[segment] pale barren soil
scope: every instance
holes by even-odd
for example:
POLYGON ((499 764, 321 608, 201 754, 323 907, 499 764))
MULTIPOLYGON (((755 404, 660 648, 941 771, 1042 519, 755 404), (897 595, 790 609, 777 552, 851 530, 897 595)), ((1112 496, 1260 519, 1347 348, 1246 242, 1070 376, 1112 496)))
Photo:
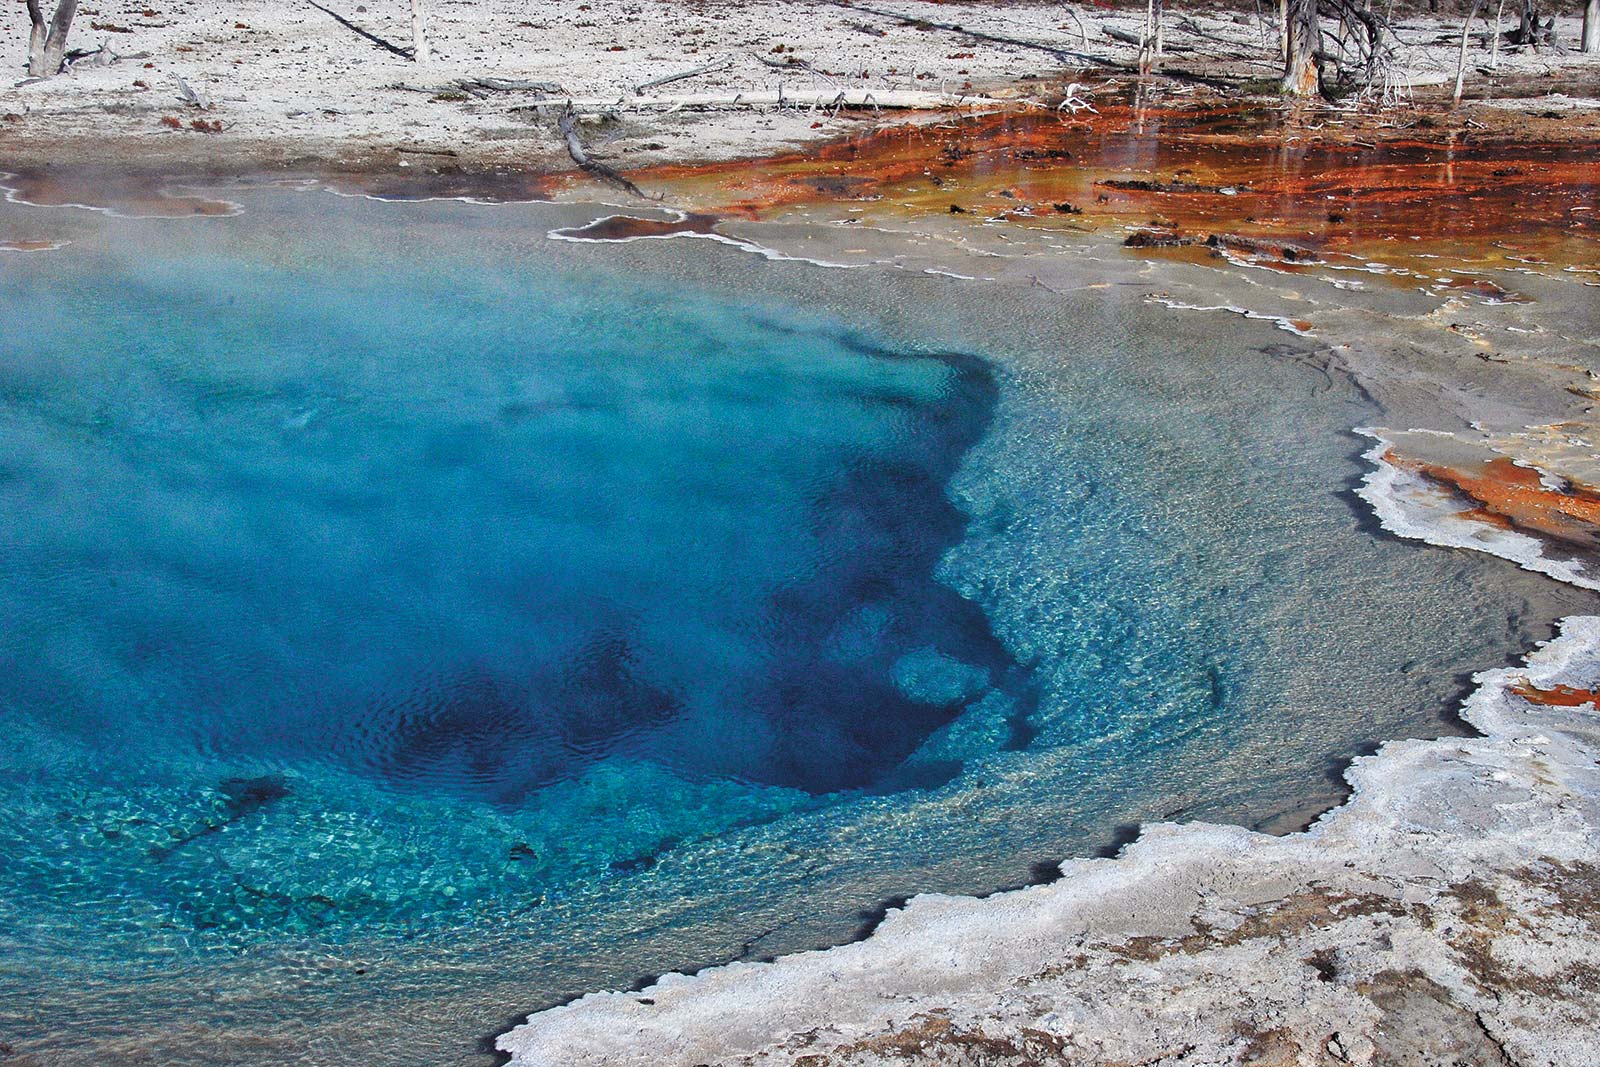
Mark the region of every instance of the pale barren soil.
MULTIPOLYGON (((833 111, 812 107, 634 108, 636 86, 714 63, 718 70, 661 86, 655 96, 768 94, 816 98, 843 91, 984 94, 1054 104, 1071 79, 1096 87, 1136 66, 1142 11, 1036 4, 883 2, 594 0, 580 4, 533 0, 429 0, 433 62, 425 70, 410 61, 410 9, 405 0, 294 2, 271 0, 104 0, 82 6, 69 45, 76 50, 109 49, 116 62, 81 61, 63 76, 41 81, 24 79, 27 18, 20 3, 9 9, 0 43, 0 67, 15 74, 0 91, 0 163, 107 164, 228 171, 293 162, 387 167, 448 165, 546 169, 569 164, 545 99, 615 100, 625 123, 587 124, 585 136, 613 166, 758 155, 859 129, 863 123, 904 118, 905 112, 833 111), (481 77, 554 84, 548 91, 464 89, 460 81, 481 77), (202 111, 181 100, 180 78, 212 105, 202 111)), ((1268 88, 1277 70, 1275 29, 1253 13, 1172 10, 1167 27, 1166 85, 1194 88, 1193 75, 1268 88)), ((1468 94, 1557 95, 1540 106, 1568 107, 1600 81, 1600 60, 1555 52, 1502 54, 1495 69, 1477 36, 1469 56, 1468 94)), ((1437 96, 1454 74, 1458 25, 1449 20, 1403 21, 1381 94, 1400 101, 1437 96)), ((1576 40, 1577 20, 1564 18, 1561 39, 1576 40)))

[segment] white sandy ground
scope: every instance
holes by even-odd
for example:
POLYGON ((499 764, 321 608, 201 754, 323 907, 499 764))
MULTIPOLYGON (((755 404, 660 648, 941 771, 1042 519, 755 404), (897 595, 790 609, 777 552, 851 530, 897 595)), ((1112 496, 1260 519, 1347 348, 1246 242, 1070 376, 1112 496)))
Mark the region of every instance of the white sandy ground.
MULTIPOLYGON (((200 159, 221 167, 267 162, 364 161, 403 149, 449 152, 472 163, 545 169, 567 163, 550 118, 529 109, 539 94, 527 90, 466 95, 454 88, 462 77, 558 82, 564 95, 626 102, 645 81, 727 59, 728 68, 655 89, 666 96, 785 91, 787 96, 851 91, 994 92, 1024 99, 1045 89, 1031 78, 1055 80, 1093 59, 1133 65, 1137 48, 1106 36, 1107 28, 1137 35, 1143 13, 1051 4, 938 4, 905 0, 849 0, 844 4, 799 0, 593 0, 581 4, 536 0, 429 0, 434 62, 425 70, 340 23, 332 13, 403 50, 409 48, 408 0, 326 0, 320 8, 305 0, 92 0, 81 7, 70 44, 88 50, 104 45, 123 58, 108 66, 80 65, 64 76, 29 83, 24 77, 26 16, 21 4, 8 5, 0 45, 0 69, 14 74, 0 91, 0 162, 44 158, 56 163, 200 159), (211 101, 203 113, 180 101, 180 77, 211 101), (196 118, 222 123, 220 134, 188 129, 196 118), (919 29, 900 16, 915 17, 950 29, 919 29), (181 120, 183 130, 162 125, 162 118, 181 120)), ((854 129, 863 119, 809 107, 693 112, 654 108, 601 147, 616 166, 761 154, 854 129)), ((1168 66, 1271 79, 1273 29, 1252 16, 1175 10, 1168 25, 1168 66)), ((1390 91, 1404 95, 1407 85, 1440 85, 1454 76, 1456 28, 1449 20, 1404 21, 1390 91)), ((1600 71, 1600 59, 1549 51, 1503 56, 1495 78, 1550 79, 1600 71)), ((1488 88, 1487 54, 1474 44, 1468 91, 1488 88)), ((1563 17, 1558 33, 1574 42, 1577 20, 1563 17)))

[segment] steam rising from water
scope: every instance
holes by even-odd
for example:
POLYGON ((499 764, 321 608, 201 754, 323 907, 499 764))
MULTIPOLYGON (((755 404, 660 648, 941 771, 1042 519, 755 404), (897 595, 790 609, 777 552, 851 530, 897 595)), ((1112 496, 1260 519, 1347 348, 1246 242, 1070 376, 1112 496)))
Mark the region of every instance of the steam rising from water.
POLYGON ((1120 823, 1147 817, 1267 819, 1335 799, 1329 763, 1388 736, 1430 731, 1458 676, 1528 637, 1493 565, 1372 538, 1349 493, 1359 470, 1345 431, 1373 413, 1343 382, 1280 355, 1281 332, 1231 316, 1175 316, 1115 290, 1060 297, 900 272, 820 271, 698 241, 550 242, 565 208, 413 205, 259 193, 242 216, 194 227, 96 217, 58 254, 15 258, 0 304, 19 330, 0 341, 0 711, 11 747, 0 755, 0 953, 0 1022, 25 1050, 75 1064, 109 1055, 85 1017, 118 1020, 113 1040, 165 1063, 240 1061, 235 1034, 254 1034, 261 1063, 320 1057, 308 1028, 337 1036, 341 1055, 435 1065, 472 1060, 476 1039, 539 1003, 666 969, 841 941, 880 900, 913 890, 984 890, 1022 879, 1033 862, 1102 846, 1120 823))

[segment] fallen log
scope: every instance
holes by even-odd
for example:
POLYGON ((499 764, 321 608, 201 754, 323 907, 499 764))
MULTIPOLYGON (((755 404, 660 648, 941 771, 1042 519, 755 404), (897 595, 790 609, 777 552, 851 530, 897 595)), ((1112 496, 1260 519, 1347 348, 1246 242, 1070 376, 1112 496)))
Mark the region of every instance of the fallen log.
POLYGON ((1126 248, 1157 248, 1180 247, 1199 244, 1198 238, 1180 234, 1175 231, 1166 231, 1143 229, 1132 232, 1126 237, 1123 243, 1126 248))
POLYGON ((802 71, 831 79, 835 79, 840 76, 820 70, 807 61, 791 53, 782 60, 774 60, 756 53, 749 53, 752 57, 769 69, 790 72, 802 71))
POLYGON ((590 157, 577 134, 577 112, 569 105, 558 118, 557 127, 563 138, 570 156, 580 169, 641 199, 662 199, 659 195, 653 197, 646 194, 635 184, 612 168, 590 157))
POLYGON ((491 77, 458 78, 456 85, 464 89, 468 87, 486 91, 506 92, 511 91, 531 91, 546 94, 561 93, 562 87, 557 83, 545 81, 491 77))
POLYGON ((732 66, 733 60, 730 56, 726 58, 681 72, 646 81, 635 86, 633 91, 636 96, 642 95, 648 89, 706 74, 723 71, 732 66))
POLYGON ((1321 263, 1320 257, 1313 251, 1286 243, 1275 243, 1237 235, 1212 233, 1203 241, 1206 246, 1220 251, 1225 250, 1252 255, 1260 258, 1273 259, 1292 264, 1321 263))
POLYGON ((531 106, 569 108, 578 113, 598 113, 635 109, 662 109, 777 108, 907 110, 951 110, 966 107, 1002 107, 1012 102, 991 97, 911 90, 822 89, 791 92, 781 88, 774 90, 760 90, 667 96, 600 97, 537 101, 531 106))
POLYGON ((1226 186, 1206 185, 1182 180, 1166 181, 1143 179, 1103 179, 1092 184, 1122 191, 1162 193, 1234 195, 1242 191, 1246 192, 1250 191, 1248 186, 1226 186))

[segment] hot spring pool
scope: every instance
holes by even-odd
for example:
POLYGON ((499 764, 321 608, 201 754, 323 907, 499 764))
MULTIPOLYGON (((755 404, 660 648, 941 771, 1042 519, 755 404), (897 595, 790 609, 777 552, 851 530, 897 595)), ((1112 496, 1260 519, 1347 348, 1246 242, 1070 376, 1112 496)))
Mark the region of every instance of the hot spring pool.
POLYGON ((87 217, 66 249, 3 260, 0 401, 0 1033, 39 1063, 488 1063, 481 1040, 542 1004, 657 972, 847 940, 885 900, 921 890, 986 891, 1025 880, 1045 861, 1112 845, 1122 825, 1153 817, 1265 820, 1335 802, 1340 762, 1388 737, 1436 733, 1466 671, 1500 661, 1535 637, 1567 596, 1504 564, 1379 538, 1350 496, 1368 403, 1279 332, 1228 318, 1180 318, 1118 288, 1059 298, 878 269, 829 270, 693 240, 583 247, 543 236, 587 208, 380 204, 270 189, 246 194, 240 217, 176 222, 87 217))

